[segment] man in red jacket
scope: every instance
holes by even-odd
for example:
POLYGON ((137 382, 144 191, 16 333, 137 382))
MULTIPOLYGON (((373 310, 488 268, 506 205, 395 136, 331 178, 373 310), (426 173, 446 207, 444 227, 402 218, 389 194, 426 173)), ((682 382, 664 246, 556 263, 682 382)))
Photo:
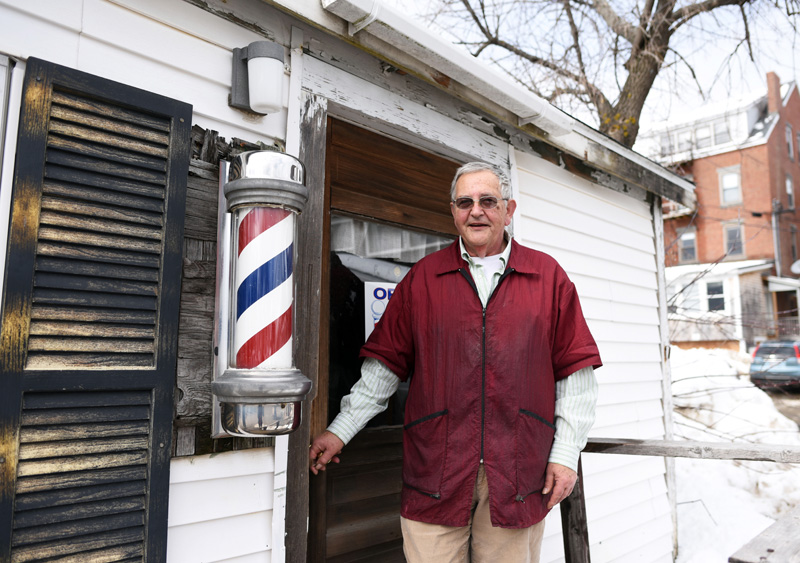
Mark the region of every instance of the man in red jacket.
POLYGON ((572 492, 576 479, 577 460, 593 421, 597 390, 593 369, 601 365, 598 350, 585 322, 574 285, 551 256, 519 245, 505 232, 516 208, 505 173, 486 163, 469 163, 458 169, 451 187, 451 211, 461 240, 418 261, 396 289, 381 320, 362 349, 362 376, 342 403, 342 410, 329 428, 314 440, 309 451, 311 470, 315 474, 338 456, 345 443, 385 406, 400 382, 411 378, 405 413, 401 518, 406 559, 410 562, 467 561, 470 553, 472 561, 538 561, 546 513, 572 492))

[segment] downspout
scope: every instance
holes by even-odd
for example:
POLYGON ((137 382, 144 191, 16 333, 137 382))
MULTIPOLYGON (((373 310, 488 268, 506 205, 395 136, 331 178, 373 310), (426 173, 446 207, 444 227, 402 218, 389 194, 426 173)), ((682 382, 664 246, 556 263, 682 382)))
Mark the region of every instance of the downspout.
POLYGON ((782 277, 781 266, 781 250, 779 234, 779 222, 780 204, 777 200, 773 200, 773 210, 771 215, 772 219, 773 242, 774 248, 776 277, 782 277))
POLYGON ((782 204, 778 199, 773 199, 772 204, 772 221, 776 274, 777 277, 782 277, 780 231, 779 223, 780 215, 786 213, 795 214, 795 207, 788 208, 784 209, 782 204))
POLYGON ((485 65, 467 53, 413 23, 378 0, 321 0, 323 8, 348 22, 348 31, 351 36, 364 31, 399 49, 425 62, 434 69, 508 109, 517 116, 519 125, 532 123, 552 136, 562 136, 572 132, 575 120, 546 101, 512 81, 504 75, 485 65))

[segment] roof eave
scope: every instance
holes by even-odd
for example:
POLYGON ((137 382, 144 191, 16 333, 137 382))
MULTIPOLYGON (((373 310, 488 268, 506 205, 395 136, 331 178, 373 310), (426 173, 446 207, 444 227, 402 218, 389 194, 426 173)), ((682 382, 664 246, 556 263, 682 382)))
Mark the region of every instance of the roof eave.
POLYGON ((558 109, 496 70, 376 0, 320 0, 321 5, 305 6, 300 15, 297 1, 288 0, 265 0, 285 11, 296 14, 356 46, 361 47, 460 99, 475 105, 507 126, 536 138, 570 155, 579 162, 577 168, 591 168, 580 172, 596 177, 608 174, 637 187, 691 208, 695 208, 696 200, 692 184, 558 109), (331 14, 341 19, 342 23, 332 25, 331 14))

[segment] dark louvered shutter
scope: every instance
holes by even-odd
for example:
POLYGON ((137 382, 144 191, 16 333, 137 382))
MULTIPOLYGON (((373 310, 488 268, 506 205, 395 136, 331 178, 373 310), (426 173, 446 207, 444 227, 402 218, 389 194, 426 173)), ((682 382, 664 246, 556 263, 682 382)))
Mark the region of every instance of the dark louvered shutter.
POLYGON ((176 365, 177 328, 186 183, 190 156, 191 106, 147 92, 31 58, 27 64, 13 194, 3 301, 0 359, 0 562, 68 561, 72 562, 161 561, 165 559, 169 460, 176 365))

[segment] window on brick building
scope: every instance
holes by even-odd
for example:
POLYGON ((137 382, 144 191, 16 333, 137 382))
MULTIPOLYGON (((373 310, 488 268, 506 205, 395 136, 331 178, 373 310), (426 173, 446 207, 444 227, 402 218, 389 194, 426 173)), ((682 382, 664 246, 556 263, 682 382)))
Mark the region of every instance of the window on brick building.
POLYGON ((698 282, 693 281, 686 285, 681 285, 675 282, 667 286, 667 295, 668 305, 670 312, 675 313, 681 311, 700 311, 700 300, 698 282))
POLYGON ((721 120, 715 121, 713 125, 714 129, 714 144, 720 144, 729 142, 731 139, 728 127, 727 120, 721 120))
POLYGON ((791 124, 786 124, 786 139, 789 159, 794 160, 794 150, 793 141, 794 137, 791 124))
POLYGON ((673 141, 671 133, 665 133, 660 136, 660 152, 661 156, 667 156, 673 153, 673 141))
POLYGON ((695 131, 695 144, 697 148, 705 148, 711 146, 712 142, 711 129, 710 125, 698 127, 695 131))
POLYGON ((795 208, 795 203, 793 185, 793 180, 791 175, 787 173, 786 178, 786 188, 788 203, 789 208, 795 208))
POLYGON ((724 284, 722 280, 717 282, 706 282, 706 292, 708 311, 723 311, 725 307, 724 298, 724 284))
POLYGON ((722 205, 727 205, 741 203, 742 199, 741 193, 740 170, 739 166, 734 167, 718 169, 718 171, 721 195, 720 198, 722 205))
POLYGON ((697 284, 693 283, 688 287, 684 290, 683 294, 684 298, 682 302, 682 306, 684 309, 696 311, 700 309, 700 303, 699 290, 697 284))
POLYGON ((791 254, 793 264, 798 258, 798 253, 797 228, 794 224, 790 226, 791 236, 791 254))
POLYGON ((692 130, 686 130, 677 133, 677 151, 682 152, 691 150, 692 146, 692 130))
POLYGON ((744 254, 742 231, 742 226, 738 224, 728 224, 723 226, 724 232, 724 236, 726 257, 740 256, 744 254))
POLYGON ((679 232, 679 237, 678 241, 679 247, 679 262, 693 262, 697 260, 696 236, 696 232, 694 228, 689 228, 679 232))

